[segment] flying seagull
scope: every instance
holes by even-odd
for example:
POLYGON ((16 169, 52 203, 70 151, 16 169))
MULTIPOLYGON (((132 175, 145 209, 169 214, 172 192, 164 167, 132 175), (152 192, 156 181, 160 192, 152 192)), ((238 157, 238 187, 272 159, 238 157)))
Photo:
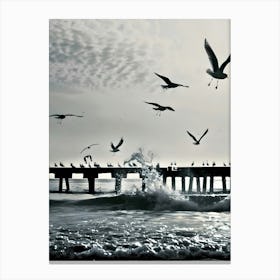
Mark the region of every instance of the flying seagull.
POLYGON ((189 86, 184 85, 171 82, 170 79, 157 73, 154 74, 156 75, 163 80, 166 84, 167 85, 161 85, 161 86, 163 89, 174 88, 181 86, 182 87, 186 87, 188 88, 189 86))
POLYGON ((211 64, 212 68, 213 69, 207 69, 206 72, 212 77, 210 82, 208 84, 209 87, 210 85, 213 80, 213 78, 217 79, 216 90, 218 87, 218 83, 219 79, 223 79, 227 78, 227 74, 223 73, 224 70, 227 65, 230 61, 231 56, 229 54, 229 57, 224 61, 220 67, 219 68, 218 60, 214 52, 209 44, 205 38, 204 46, 211 64))
POLYGON ((72 114, 53 114, 48 117, 53 117, 57 119, 61 119, 60 120, 67 118, 65 117, 80 117, 80 118, 84 116, 72 114))
POLYGON ((111 148, 113 149, 110 151, 115 153, 121 150, 117 149, 122 145, 124 141, 122 137, 121 139, 118 144, 119 145, 114 146, 114 145, 111 141, 111 148))
POLYGON ((148 102, 145 101, 145 103, 155 106, 153 109, 153 110, 160 111, 156 114, 160 116, 161 112, 166 110, 175 111, 172 107, 167 106, 163 106, 156 103, 148 102))
POLYGON ((82 150, 80 153, 84 152, 85 150, 89 149, 93 146, 96 145, 100 145, 95 143, 93 144, 92 144, 88 146, 83 149, 82 150))
POLYGON ((67 117, 79 117, 79 118, 83 117, 83 116, 72 114, 53 114, 48 117, 53 117, 59 120, 58 123, 61 124, 63 119, 65 119, 67 117))
POLYGON ((191 138, 196 142, 192 143, 195 145, 199 145, 202 138, 207 134, 208 130, 208 128, 199 139, 198 141, 188 130, 187 132, 191 138))

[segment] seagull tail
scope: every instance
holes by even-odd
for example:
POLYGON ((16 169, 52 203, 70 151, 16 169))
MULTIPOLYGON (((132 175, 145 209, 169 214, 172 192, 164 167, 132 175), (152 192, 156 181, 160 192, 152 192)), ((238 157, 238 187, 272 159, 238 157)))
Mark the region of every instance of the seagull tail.
POLYGON ((162 85, 160 86, 164 89, 168 89, 168 85, 162 85))

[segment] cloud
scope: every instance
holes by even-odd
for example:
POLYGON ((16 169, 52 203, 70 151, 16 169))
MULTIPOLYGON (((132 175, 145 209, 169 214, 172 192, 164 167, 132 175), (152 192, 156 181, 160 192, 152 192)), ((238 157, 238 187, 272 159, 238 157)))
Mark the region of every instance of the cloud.
POLYGON ((155 82, 151 74, 160 57, 156 47, 159 36, 157 26, 157 22, 152 21, 148 22, 143 21, 115 20, 50 20, 50 39, 49 50, 50 72, 50 83, 57 84, 74 85, 92 89, 93 88, 126 88, 145 83, 148 87, 155 86, 155 82))

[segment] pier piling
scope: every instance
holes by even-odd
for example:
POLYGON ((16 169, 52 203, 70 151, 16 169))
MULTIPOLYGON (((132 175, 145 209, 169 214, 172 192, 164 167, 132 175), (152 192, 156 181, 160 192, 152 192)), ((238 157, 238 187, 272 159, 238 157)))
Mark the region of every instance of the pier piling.
POLYGON ((193 181, 193 176, 190 176, 189 181, 189 186, 188 193, 192 194, 190 193, 192 193, 193 181))
POLYGON ((213 193, 214 191, 214 177, 212 176, 210 176, 210 193, 213 193))
POLYGON ((200 182, 200 177, 196 177, 197 189, 197 193, 201 193, 200 182))
POLYGON ((182 178, 182 192, 185 193, 185 177, 184 176, 180 178, 182 178))
POLYGON ((176 177, 174 176, 171 177, 172 181, 172 190, 176 190, 176 185, 175 181, 176 177))

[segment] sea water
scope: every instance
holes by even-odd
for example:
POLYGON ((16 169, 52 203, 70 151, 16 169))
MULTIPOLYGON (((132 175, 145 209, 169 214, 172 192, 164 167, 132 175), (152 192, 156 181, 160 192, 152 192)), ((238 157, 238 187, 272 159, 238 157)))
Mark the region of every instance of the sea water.
POLYGON ((119 195, 114 193, 114 184, 108 180, 96 180, 96 190, 100 193, 95 195, 87 194, 88 186, 87 181, 70 179, 71 193, 58 193, 58 179, 50 179, 50 195, 49 238, 50 260, 194 260, 230 260, 230 198, 226 197, 218 202, 203 206, 199 205, 185 196, 161 189, 151 190, 144 193, 140 191, 141 187, 141 180, 128 180, 122 184, 122 191, 119 195))

